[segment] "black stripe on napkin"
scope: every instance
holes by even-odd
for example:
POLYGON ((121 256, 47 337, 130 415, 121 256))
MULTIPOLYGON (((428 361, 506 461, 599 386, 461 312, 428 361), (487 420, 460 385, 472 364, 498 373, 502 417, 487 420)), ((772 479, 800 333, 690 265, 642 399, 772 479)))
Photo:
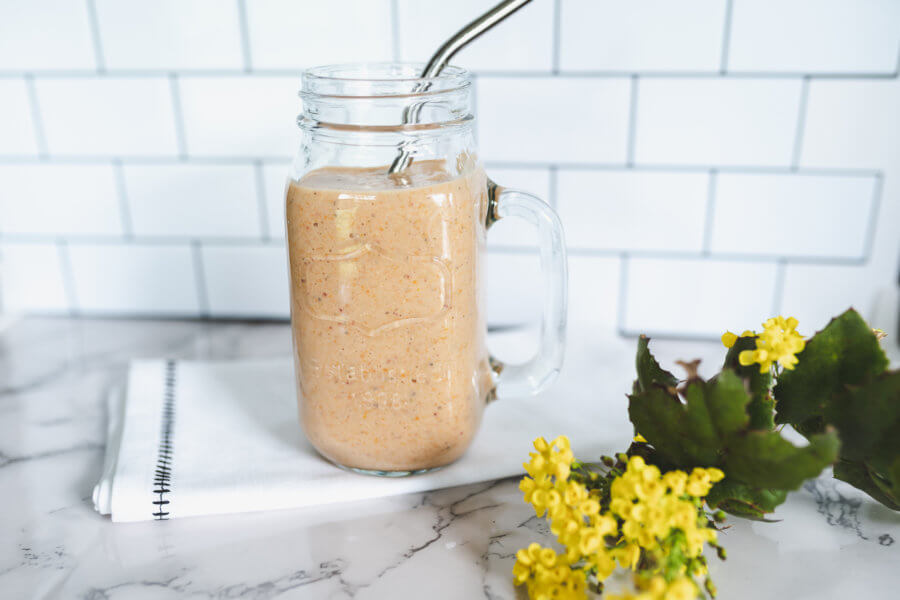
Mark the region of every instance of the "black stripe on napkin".
POLYGON ((154 496, 152 516, 157 520, 167 520, 170 513, 168 506, 170 502, 168 496, 171 490, 172 450, 172 439, 174 422, 175 404, 176 362, 168 359, 165 366, 164 399, 161 417, 161 430, 156 469, 153 482, 154 486, 153 492, 154 496))

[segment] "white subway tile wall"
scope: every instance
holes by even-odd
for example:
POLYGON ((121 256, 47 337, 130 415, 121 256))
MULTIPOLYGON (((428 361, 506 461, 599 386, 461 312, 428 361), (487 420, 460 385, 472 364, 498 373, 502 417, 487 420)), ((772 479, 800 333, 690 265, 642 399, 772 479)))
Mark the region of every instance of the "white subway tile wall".
POLYGON ((6 1, 0 4, 0 69, 25 70, 92 70, 101 66, 97 61, 96 47, 92 35, 90 8, 89 2, 66 0, 30 0, 26 2, 6 1))
POLYGON ((94 0, 100 31, 99 41, 104 53, 104 65, 109 69, 189 70, 194 69, 239 69, 243 67, 243 57, 240 44, 241 33, 238 6, 236 2, 226 3, 219 0, 155 0, 149 3, 138 0, 94 0))
POLYGON ((129 165, 124 167, 125 192, 129 208, 132 231, 135 236, 188 237, 230 237, 259 239, 263 229, 257 204, 246 201, 257 194, 255 168, 251 165, 170 164, 166 165, 129 165))
POLYGON ((723 173, 717 176, 710 250, 715 253, 781 257, 804 257, 864 259, 866 239, 875 204, 876 178, 872 176, 723 173), (797 223, 805 223, 804 227, 797 227, 797 223), (816 215, 810 220, 807 215, 816 215))
POLYGON ((2 290, 4 306, 12 310, 25 310, 67 314, 70 310, 70 304, 65 287, 61 262, 61 248, 55 243, 0 243, 0 280, 3 286, 2 290))
POLYGON ((560 67, 566 71, 623 72, 675 71, 702 72, 717 72, 720 66, 727 0, 634 0, 624 2, 620 0, 566 0, 560 4, 563 35, 560 40, 560 67))
POLYGON ((672 78, 642 79, 637 87, 636 144, 636 163, 670 165, 789 166, 792 156, 803 81, 798 79, 672 78))
POLYGON ((258 70, 279 69, 296 70, 311 66, 352 62, 377 62, 393 60, 393 16, 390 0, 330 0, 326 2, 314 0, 242 0, 247 14, 248 46, 247 67, 258 70))
POLYGON ((216 317, 284 318, 284 309, 288 304, 288 263, 284 244, 279 243, 272 245, 251 247, 207 244, 202 251, 202 261, 204 273, 205 293, 208 304, 208 315, 216 317))
POLYGON ((12 156, 17 155, 34 156, 38 154, 38 147, 34 132, 34 123, 30 108, 28 87, 29 83, 23 79, 0 80, 0 156, 8 155, 12 156))
MULTIPOLYGON (((553 2, 539 1, 509 17, 508 21, 474 44, 460 51, 453 61, 475 71, 540 71, 547 72, 553 68, 553 53, 554 37, 553 26, 555 6, 553 2)), ((495 5, 497 0, 455 0, 451 2, 423 2, 419 0, 398 0, 398 26, 397 39, 400 60, 412 62, 424 62, 435 49, 435 45, 448 38, 478 15, 495 5)))
POLYGON ((49 236, 59 236, 91 234, 122 237, 123 232, 119 194, 116 184, 114 166, 100 164, 80 165, 58 164, 0 164, 0 180, 3 190, 0 194, 0 231, 4 234, 41 234, 49 236))
POLYGON ((178 81, 186 148, 188 155, 224 157, 290 157, 295 148, 299 133, 294 123, 300 108, 297 92, 299 84, 299 76, 283 76, 279 77, 230 75, 223 77, 210 76, 186 77, 178 81))
POLYGON ((897 50, 900 43, 900 3, 893 0, 734 0, 733 20, 727 66, 728 70, 800 73, 850 73, 893 74, 897 67, 897 50))
POLYGON ((772 311, 777 283, 778 266, 771 262, 660 258, 627 258, 624 295, 628 303, 623 307, 622 328, 630 334, 646 333, 650 335, 683 336, 700 335, 716 337, 736 323, 755 323, 772 311))
POLYGON ((628 78, 540 77, 500 77, 487 76, 478 78, 477 97, 478 132, 480 149, 487 159, 510 162, 609 163, 625 163, 627 155, 629 114, 630 82, 628 78))
POLYGON ((558 211, 563 223, 569 245, 574 248, 597 250, 691 252, 698 253, 703 249, 704 235, 704 222, 709 193, 709 175, 705 173, 657 172, 651 171, 591 171, 562 169, 558 176, 558 211))
POLYGON ((35 83, 38 107, 49 152, 53 156, 169 156, 177 153, 176 126, 171 81, 164 77, 98 77, 35 78, 35 83))
MULTIPOLYGON (((559 210, 570 248, 570 317, 580 330, 711 338, 725 329, 751 328, 776 311, 797 315, 808 333, 850 303, 867 312, 877 291, 897 281, 900 237, 900 1, 883 0, 536 0, 453 61, 474 71, 480 154, 497 183, 540 195, 559 210)), ((8 310, 86 315, 165 315, 234 318, 287 318, 288 308, 283 215, 284 182, 297 141, 299 69, 335 62, 424 61, 441 40, 494 1, 388 0, 164 0, 151 5, 133 0, 34 0, 0 4, 0 304, 8 310)), ((488 320, 496 326, 535 321, 543 292, 532 227, 508 219, 488 233, 488 320)))
POLYGON ((95 313, 186 316, 202 314, 202 304, 198 286, 197 257, 193 247, 188 244, 163 245, 147 244, 72 243, 67 247, 73 283, 74 308, 77 312, 87 314, 95 313))

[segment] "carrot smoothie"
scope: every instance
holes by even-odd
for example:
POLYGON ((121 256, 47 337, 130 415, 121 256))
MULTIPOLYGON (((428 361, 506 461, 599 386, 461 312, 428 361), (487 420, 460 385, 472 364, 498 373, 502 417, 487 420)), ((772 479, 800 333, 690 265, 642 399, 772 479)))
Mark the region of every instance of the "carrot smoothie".
POLYGON ((374 471, 413 471, 441 466, 456 460, 467 448, 478 427, 492 380, 484 340, 485 324, 478 295, 487 206, 486 178, 480 168, 468 166, 461 173, 449 172, 442 161, 415 161, 400 178, 387 174, 387 167, 363 168, 328 167, 312 171, 288 187, 286 208, 291 284, 291 315, 301 419, 308 438, 322 455, 343 466, 374 471))

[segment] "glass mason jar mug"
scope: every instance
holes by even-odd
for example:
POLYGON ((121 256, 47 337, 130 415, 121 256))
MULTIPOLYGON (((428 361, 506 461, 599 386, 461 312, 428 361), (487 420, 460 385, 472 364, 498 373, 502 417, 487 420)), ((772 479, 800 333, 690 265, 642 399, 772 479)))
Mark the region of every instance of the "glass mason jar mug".
POLYGON ((566 310, 566 257, 560 221, 549 205, 528 193, 504 189, 485 177, 474 143, 470 76, 462 69, 448 66, 439 77, 420 79, 421 64, 377 64, 318 67, 303 72, 301 93, 303 112, 298 120, 303 135, 286 191, 286 231, 290 263, 291 323, 301 421, 308 439, 322 455, 341 466, 366 473, 404 475, 440 467, 460 457, 474 438, 485 404, 494 398, 534 395, 554 380, 562 363, 566 310), (541 263, 546 281, 540 345, 537 354, 525 364, 504 365, 487 354, 484 306, 484 258, 486 231, 497 219, 518 215, 536 225, 541 239, 541 263), (389 166, 403 153, 402 168, 391 173, 389 166))

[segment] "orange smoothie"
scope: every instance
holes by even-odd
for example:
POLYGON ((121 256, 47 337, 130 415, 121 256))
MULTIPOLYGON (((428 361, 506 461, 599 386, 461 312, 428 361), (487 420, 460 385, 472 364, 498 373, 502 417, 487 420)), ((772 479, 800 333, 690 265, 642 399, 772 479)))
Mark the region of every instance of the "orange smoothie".
POLYGON ((292 328, 301 418, 307 436, 322 455, 343 466, 375 471, 412 471, 442 466, 455 460, 465 451, 478 428, 485 402, 493 386, 485 344, 485 323, 479 294, 488 199, 485 176, 479 167, 469 166, 460 173, 447 171, 442 161, 414 161, 401 179, 387 174, 387 166, 368 169, 331 167, 314 170, 289 186, 286 203, 287 233, 290 260, 292 328))

